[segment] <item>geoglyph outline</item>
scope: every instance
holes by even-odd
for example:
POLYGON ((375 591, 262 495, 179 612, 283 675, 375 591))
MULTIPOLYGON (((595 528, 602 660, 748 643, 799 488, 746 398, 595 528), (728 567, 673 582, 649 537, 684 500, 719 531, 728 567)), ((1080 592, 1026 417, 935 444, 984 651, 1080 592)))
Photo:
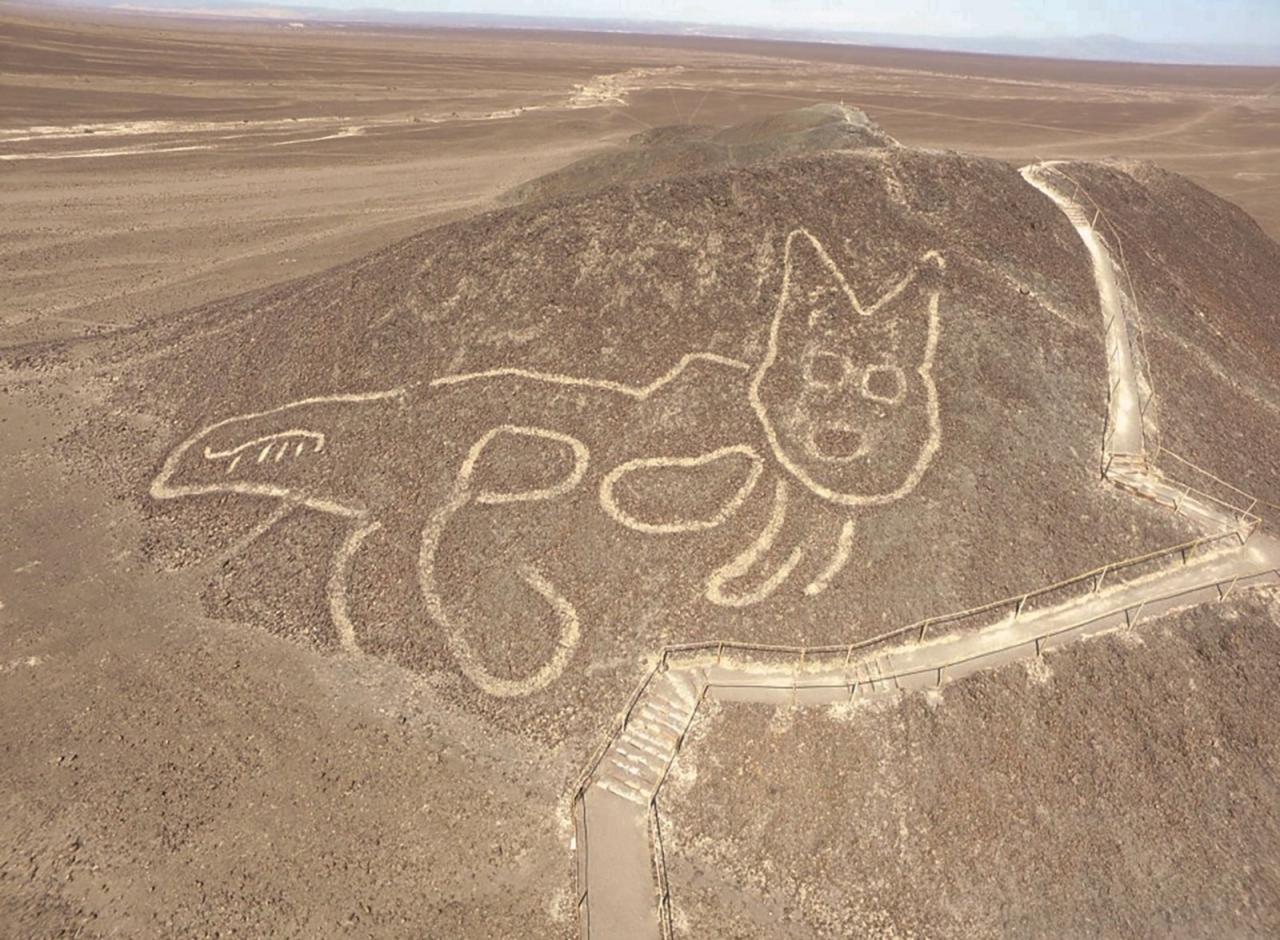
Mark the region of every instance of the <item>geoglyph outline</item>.
MULTIPOLYGON (((791 288, 793 244, 798 237, 806 238, 835 282, 842 290, 856 313, 864 317, 873 316, 883 306, 903 293, 916 277, 918 270, 913 269, 869 307, 863 307, 843 274, 817 238, 804 228, 791 231, 786 239, 783 282, 776 311, 771 324, 765 356, 754 372, 748 394, 776 460, 813 493, 833 503, 851 507, 885 505, 902 499, 917 486, 941 445, 941 428, 937 390, 931 374, 941 327, 938 307, 939 292, 931 292, 928 308, 928 331, 924 354, 916 370, 925 388, 928 436, 914 465, 905 480, 890 493, 865 495, 840 493, 820 483, 791 457, 781 445, 773 423, 760 396, 760 389, 766 375, 777 361, 780 331, 791 288)), ((937 251, 929 250, 919 261, 935 263, 945 271, 945 260, 937 251)), ((810 314, 809 323, 812 328, 817 312, 810 314)))
MULTIPOLYGON (((776 480, 769 519, 750 544, 706 576, 704 598, 718 606, 747 607, 765 600, 788 580, 807 550, 799 544, 754 589, 735 595, 727 585, 749 573, 770 551, 785 522, 791 482, 796 482, 823 501, 845 508, 893 503, 913 491, 942 443, 936 391, 931 373, 940 331, 937 288, 929 291, 926 349, 916 369, 925 388, 928 437, 905 480, 891 492, 867 495, 840 493, 817 482, 782 448, 759 392, 765 376, 779 361, 779 330, 793 287, 793 247, 798 237, 806 239, 855 314, 871 318, 912 284, 923 265, 932 263, 945 270, 945 261, 937 251, 924 252, 915 267, 866 308, 819 240, 804 227, 789 231, 785 244, 782 281, 763 359, 756 365, 708 351, 687 353, 670 369, 645 385, 512 367, 453 374, 382 391, 307 397, 272 408, 225 418, 199 429, 170 452, 148 491, 155 500, 227 493, 274 499, 291 508, 302 507, 350 520, 352 527, 335 552, 326 586, 329 611, 342 650, 361 651, 348 607, 347 584, 352 560, 367 539, 383 527, 360 502, 326 498, 299 488, 229 479, 211 483, 173 485, 171 479, 192 447, 212 433, 231 424, 263 418, 318 404, 363 404, 391 401, 407 404, 410 392, 503 378, 606 391, 643 401, 678 378, 694 363, 706 363, 749 375, 746 397, 758 420, 770 452, 784 471, 776 480)), ((582 636, 576 608, 535 565, 520 565, 516 575, 550 606, 561 627, 554 652, 537 671, 519 680, 496 676, 481 664, 462 631, 452 624, 435 584, 435 557, 449 521, 468 504, 490 505, 558 499, 579 487, 592 461, 586 444, 569 433, 530 425, 503 424, 488 429, 473 443, 457 473, 450 494, 426 520, 419 545, 417 578, 429 614, 442 630, 447 647, 465 676, 489 695, 504 697, 527 695, 554 683, 567 665, 582 636), (552 486, 508 493, 472 489, 472 474, 485 447, 502 433, 547 439, 567 446, 573 454, 573 468, 552 486)), ((751 443, 739 443, 692 455, 664 455, 623 461, 602 476, 597 496, 601 510, 617 524, 642 533, 661 535, 710 530, 728 522, 751 496, 764 473, 765 460, 751 443), (697 467, 735 454, 747 457, 752 464, 740 488, 709 517, 654 523, 636 518, 617 504, 613 486, 628 473, 641 469, 697 467)), ((229 477, 243 455, 260 445, 257 463, 265 462, 276 442, 283 440, 272 462, 279 462, 295 439, 294 457, 302 457, 308 440, 317 454, 327 445, 324 433, 303 427, 289 427, 217 452, 205 447, 204 460, 231 460, 225 472, 229 477)), ((828 561, 802 592, 811 597, 824 591, 846 566, 852 554, 854 520, 845 519, 828 561)))

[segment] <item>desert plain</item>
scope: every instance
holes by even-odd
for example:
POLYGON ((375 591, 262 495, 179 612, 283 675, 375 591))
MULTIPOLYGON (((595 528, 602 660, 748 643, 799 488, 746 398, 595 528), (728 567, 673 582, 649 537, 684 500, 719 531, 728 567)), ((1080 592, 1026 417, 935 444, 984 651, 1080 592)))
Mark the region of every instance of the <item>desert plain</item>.
POLYGON ((2 264, 7 283, 0 338, 9 343, 107 329, 316 271, 367 252, 427 226, 481 211, 518 183, 656 126, 702 123, 720 127, 789 108, 840 100, 862 109, 904 145, 988 154, 1020 165, 1039 156, 1146 158, 1191 178, 1247 210, 1273 237, 1280 233, 1279 70, 1069 62, 810 44, 538 31, 390 29, 365 25, 288 27, 288 23, 49 13, 6 3, 0 45, 4 67, 0 105, 2 264))

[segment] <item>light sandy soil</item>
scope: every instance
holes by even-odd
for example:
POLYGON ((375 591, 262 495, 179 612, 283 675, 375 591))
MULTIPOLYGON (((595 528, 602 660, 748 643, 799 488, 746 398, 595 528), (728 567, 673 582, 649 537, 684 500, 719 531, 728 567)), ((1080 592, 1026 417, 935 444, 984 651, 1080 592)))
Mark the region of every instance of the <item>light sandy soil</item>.
POLYGON ((1280 70, 1108 65, 812 45, 613 35, 317 27, 295 32, 264 22, 220 22, 78 14, 74 18, 8 5, 0 8, 0 168, 0 262, 7 288, 0 310, 0 345, 98 330, 326 268, 432 224, 480 210, 508 187, 652 126, 696 122, 723 126, 788 107, 842 99, 864 108, 891 134, 907 144, 962 149, 1023 163, 1040 156, 1122 156, 1157 160, 1239 203, 1273 234, 1280 232, 1280 100, 1274 94, 1280 70))

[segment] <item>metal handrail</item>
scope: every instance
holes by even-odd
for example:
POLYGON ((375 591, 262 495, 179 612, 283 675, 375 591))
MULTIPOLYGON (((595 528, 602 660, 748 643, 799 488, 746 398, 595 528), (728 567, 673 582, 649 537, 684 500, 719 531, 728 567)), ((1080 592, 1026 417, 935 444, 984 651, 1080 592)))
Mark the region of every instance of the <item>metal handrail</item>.
MULTIPOLYGON (((580 827, 578 823, 577 805, 584 800, 593 776, 619 734, 627 729, 635 708, 657 674, 671 667, 672 657, 682 654, 715 651, 718 663, 726 651, 737 653, 746 652, 783 653, 806 659, 844 654, 843 666, 847 668, 855 650, 905 634, 916 634, 921 643, 928 625, 956 621, 1016 604, 1014 619, 1025 609, 1026 601, 1054 590, 1094 580, 1093 594, 1100 589, 1104 574, 1158 558, 1181 554, 1185 565, 1188 551, 1205 544, 1236 538, 1242 546, 1258 527, 1255 523, 1246 534, 1236 531, 1202 538, 1107 565, 1023 595, 1014 596, 963 611, 933 617, 852 644, 815 646, 710 641, 664 645, 659 657, 630 696, 621 716, 616 718, 579 779, 570 804, 580 851, 584 860, 589 852, 584 803, 580 827)), ((1127 604, 1069 626, 1056 628, 999 648, 951 661, 944 664, 879 675, 873 680, 799 685, 794 677, 790 685, 776 688, 850 687, 851 697, 859 685, 891 682, 935 672, 941 685, 945 670, 968 661, 994 655, 1034 643, 1038 654, 1044 640, 1083 628, 1135 607, 1139 610, 1148 603, 1157 603, 1205 590, 1209 584, 1179 590, 1143 601, 1140 605, 1127 604)), ((708 680, 661 775, 649 806, 656 813, 657 790, 661 785, 709 688, 730 686, 708 680)), ((587 901, 590 886, 584 885, 586 865, 574 865, 575 893, 580 911, 587 901)), ((1241 581, 1239 575, 1233 579, 1213 582, 1223 600, 1241 581)), ((1280 568, 1269 572, 1280 579, 1280 568)), ((771 688, 775 686, 754 684, 755 688, 771 688)))

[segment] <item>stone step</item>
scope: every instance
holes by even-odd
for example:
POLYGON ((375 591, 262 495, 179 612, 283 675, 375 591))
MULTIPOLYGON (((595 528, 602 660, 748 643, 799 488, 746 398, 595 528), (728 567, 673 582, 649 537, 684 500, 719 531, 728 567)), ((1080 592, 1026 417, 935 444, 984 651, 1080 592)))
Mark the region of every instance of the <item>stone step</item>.
POLYGON ((630 783, 619 779, 611 775, 603 775, 595 781, 594 786, 641 806, 647 806, 650 800, 647 794, 630 783))
POLYGON ((665 690, 661 690, 651 697, 646 697, 650 703, 677 717, 685 716, 693 710, 693 703, 684 701, 674 694, 667 694, 665 690))
POLYGON ((702 688, 705 682, 705 678, 700 671, 692 670, 671 670, 664 674, 669 684, 685 707, 692 709, 696 707, 701 698, 702 688))
POLYGON ((642 717, 672 733, 677 738, 684 732, 684 725, 679 718, 666 713, 645 702, 639 707, 638 714, 642 717))
POLYGON ((665 759, 643 751, 626 741, 620 739, 611 749, 616 753, 625 757, 630 763, 642 765, 659 771, 666 763, 665 759))
POLYGON ((1073 223, 1088 226, 1092 224, 1093 214, 1089 212, 1082 207, 1068 202, 1061 204, 1062 211, 1073 223))
POLYGON ((650 787, 656 783, 659 772, 652 768, 645 766, 636 766, 611 751, 609 755, 601 765, 607 772, 612 771, 614 776, 631 781, 638 787, 645 788, 650 787))
POLYGON ((652 743, 637 733, 638 729, 633 725, 619 738, 619 743, 627 747, 638 751, 657 759, 664 760, 670 748, 663 748, 652 743))
POLYGON ((656 751, 664 753, 674 747, 678 737, 661 729, 653 727, 645 720, 637 716, 628 725, 626 733, 639 740, 643 741, 656 751))

